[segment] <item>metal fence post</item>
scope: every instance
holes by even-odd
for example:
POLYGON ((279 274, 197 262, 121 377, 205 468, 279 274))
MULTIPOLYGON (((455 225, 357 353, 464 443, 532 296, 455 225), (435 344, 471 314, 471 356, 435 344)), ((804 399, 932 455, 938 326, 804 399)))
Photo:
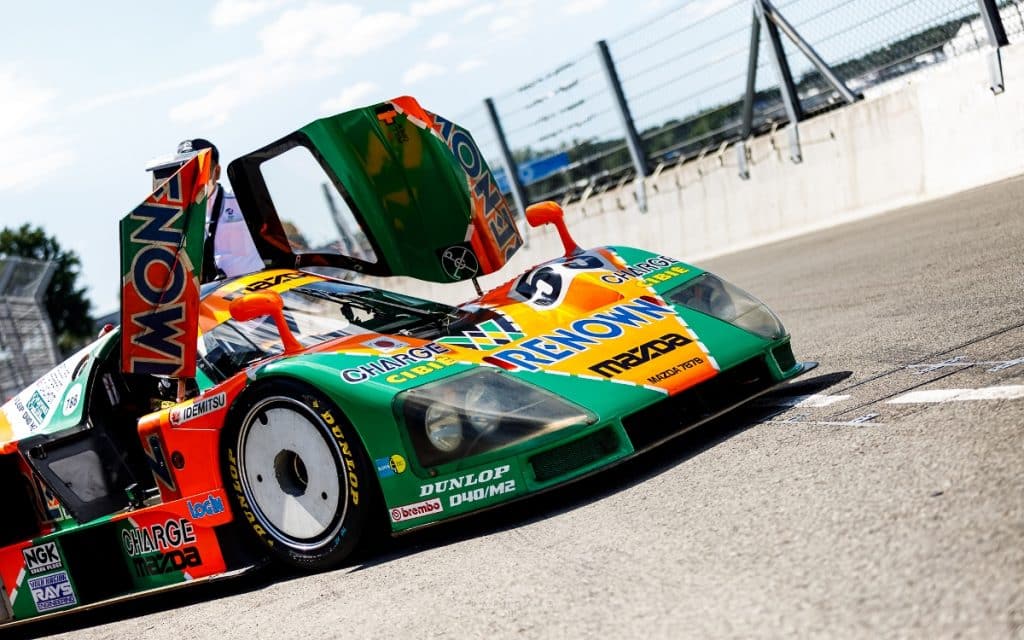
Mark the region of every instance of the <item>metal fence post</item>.
POLYGON ((780 29, 809 60, 816 69, 825 79, 843 98, 849 104, 856 102, 860 97, 852 92, 846 85, 832 70, 815 50, 797 31, 771 3, 770 0, 760 0, 765 16, 780 29))
POLYGON ((527 204, 527 197, 525 189, 520 179, 517 166, 512 155, 492 98, 487 97, 484 101, 485 106, 497 139, 500 153, 514 202, 520 216, 524 221, 527 204))
POLYGON ((981 17, 985 25, 988 36, 989 42, 993 49, 988 58, 988 63, 990 79, 990 87, 993 93, 997 94, 1002 93, 1005 89, 1001 63, 1001 48, 1010 44, 1003 25, 996 0, 977 0, 981 17))
POLYGON ((776 73, 789 123, 790 158, 795 163, 802 162, 802 157, 799 139, 798 124, 803 118, 803 113, 793 80, 792 75, 776 23, 769 19, 765 7, 765 0, 753 0, 753 4, 757 13, 762 29, 767 34, 770 44, 769 50, 776 73))
POLYGON ((747 158, 746 142, 752 132, 754 99, 756 94, 756 82, 760 42, 760 21, 757 11, 752 11, 752 17, 746 86, 742 116, 741 138, 736 146, 739 175, 744 181, 750 177, 747 158))
POLYGON ((647 211, 646 196, 644 185, 644 178, 651 174, 640 138, 636 130, 635 125, 607 44, 605 40, 601 40, 596 43, 600 61, 609 85, 624 133, 627 146, 637 174, 636 187, 637 202, 642 213, 647 211))

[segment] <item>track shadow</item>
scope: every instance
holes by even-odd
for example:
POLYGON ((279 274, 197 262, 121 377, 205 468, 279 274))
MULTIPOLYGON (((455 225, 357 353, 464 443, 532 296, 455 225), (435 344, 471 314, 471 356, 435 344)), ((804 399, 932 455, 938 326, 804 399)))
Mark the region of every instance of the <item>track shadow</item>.
MULTIPOLYGON (((582 480, 485 511, 476 513, 378 543, 355 564, 336 571, 341 578, 346 573, 366 570, 416 554, 423 550, 454 544, 470 539, 509 530, 548 519, 616 494, 649 480, 754 427, 787 409, 769 406, 745 406, 709 422, 612 468, 603 470, 582 480)), ((276 584, 305 578, 281 569, 267 567, 236 578, 202 584, 49 620, 28 624, 0 632, 0 638, 31 638, 75 631, 245 593, 254 593, 276 584)), ((802 378, 766 395, 772 397, 818 393, 850 377, 852 372, 844 371, 802 378)))

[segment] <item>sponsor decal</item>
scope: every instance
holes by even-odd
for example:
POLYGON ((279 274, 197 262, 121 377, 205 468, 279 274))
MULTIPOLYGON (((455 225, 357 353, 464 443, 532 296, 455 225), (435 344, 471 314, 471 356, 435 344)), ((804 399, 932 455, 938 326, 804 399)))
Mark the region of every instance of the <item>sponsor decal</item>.
POLYGON ((672 280, 679 276, 684 275, 690 270, 681 266, 673 266, 645 277, 643 279, 644 284, 651 286, 672 280))
POLYGON ((192 518, 195 520, 223 513, 224 509, 223 500, 211 494, 204 500, 199 502, 187 501, 186 505, 192 518))
POLYGON ((480 487, 467 491, 454 494, 448 496, 449 504, 452 508, 460 505, 460 504, 473 502, 502 495, 509 495, 515 493, 516 489, 516 483, 513 478, 504 482, 494 484, 484 487, 480 487))
POLYGON ((467 243, 448 247, 439 252, 441 264, 445 272, 451 279, 456 281, 474 277, 479 273, 480 265, 472 249, 467 243))
MULTIPOLYGON (((480 258, 489 272, 494 271, 510 259, 523 242, 515 223, 512 210, 503 196, 477 145, 468 131, 456 124, 436 114, 430 114, 434 121, 428 124, 447 145, 466 174, 474 211, 473 216, 475 255, 472 259, 480 258)), ((410 115, 410 121, 419 126, 428 123, 422 123, 410 115)), ((461 277, 469 277, 465 272, 461 277)), ((395 100, 392 105, 399 106, 395 100)))
POLYGON ((197 272, 201 271, 205 210, 211 182, 210 152, 205 151, 192 158, 120 222, 122 291, 121 299, 122 351, 121 367, 124 372, 179 377, 193 377, 195 372, 198 327, 199 277, 197 272))
POLYGON ((72 584, 66 571, 61 571, 56 573, 28 579, 28 584, 37 612, 42 613, 75 605, 78 603, 72 584))
POLYGON ((671 276, 656 280, 658 282, 666 281, 677 275, 681 275, 689 271, 683 267, 679 266, 679 261, 664 255, 651 258, 629 266, 620 270, 600 276, 602 281, 609 284, 622 284, 633 278, 643 278, 646 284, 653 284, 653 282, 648 282, 646 276, 667 267, 675 267, 671 276))
POLYGON ((375 107, 375 112, 377 119, 387 125, 394 125, 398 114, 396 110, 389 105, 385 104, 381 104, 375 107))
POLYGON ((49 412, 49 405, 43 398, 41 394, 37 390, 30 398, 25 407, 29 412, 32 417, 33 422, 40 425, 44 423, 45 419, 49 412))
MULTIPOLYGON (((450 353, 450 349, 440 344, 432 342, 419 347, 413 347, 392 356, 374 359, 358 367, 354 367, 341 370, 340 375, 345 382, 352 383, 358 383, 393 372, 404 367, 418 363, 435 360, 438 355, 450 353)), ((434 369, 439 369, 447 365, 440 363, 435 363, 434 369)), ((417 372, 412 378, 428 373, 431 371, 417 372)), ((400 382, 397 378, 394 382, 400 382)))
POLYGON ((650 362, 692 342, 693 341, 677 333, 668 333, 656 339, 647 341, 643 343, 590 366, 589 370, 610 379, 618 374, 650 362))
POLYGON ((123 530, 121 535, 124 548, 128 556, 136 556, 158 552, 166 552, 197 542, 192 522, 188 519, 170 519, 165 522, 137 528, 130 528, 123 530))
POLYGON ((164 574, 200 566, 202 561, 198 548, 194 546, 188 546, 178 550, 172 550, 166 553, 154 554, 144 557, 132 558, 137 577, 144 577, 164 574))
POLYGON ((382 478, 390 477, 401 474, 407 469, 407 463, 403 456, 395 454, 389 457, 377 459, 375 464, 378 475, 382 478))
POLYGON ((89 345, 76 353, 23 390, 0 407, 0 424, 9 424, 14 439, 22 438, 46 426, 45 419, 52 420, 57 411, 50 411, 50 407, 58 406, 71 380, 75 362, 82 358, 87 358, 91 350, 98 345, 89 345))
POLYGON ((541 266, 522 275, 513 285, 510 292, 510 297, 520 300, 536 309, 545 310, 557 307, 563 302, 573 280, 582 273, 603 270, 607 268, 606 262, 596 255, 584 253, 567 260, 541 266))
POLYGON ((472 328, 462 330, 459 334, 438 338, 436 342, 480 350, 490 350, 522 339, 525 335, 512 321, 502 316, 484 321, 472 328))
POLYGON ((390 511, 391 520, 395 523, 423 517, 444 511, 443 506, 438 498, 431 499, 407 505, 393 508, 390 511))
POLYGON ((630 329, 652 324, 664 318, 673 316, 674 312, 668 307, 658 304, 647 298, 639 298, 630 302, 617 305, 599 313, 572 322, 568 328, 559 328, 549 334, 523 341, 514 347, 491 351, 483 360, 509 370, 540 371, 549 366, 573 356, 603 342, 620 338, 630 329))
POLYGON ((202 398, 194 400, 189 404, 171 409, 169 416, 171 424, 177 426, 198 418, 223 408, 226 404, 226 393, 222 392, 208 398, 202 398))
POLYGON ((22 551, 26 569, 31 575, 35 575, 52 571, 62 568, 62 561, 57 546, 56 542, 50 541, 42 544, 27 548, 22 551))
POLYGON ((433 482, 420 487, 420 497, 425 498, 431 496, 447 496, 449 507, 455 507, 461 504, 516 492, 516 483, 514 479, 502 480, 510 471, 510 465, 502 465, 491 469, 486 469, 478 473, 472 473, 433 482))
POLYGON ((704 359, 700 357, 694 357, 668 369, 662 371, 652 376, 648 377, 647 381, 651 384, 655 384, 674 376, 686 370, 691 369, 705 363, 704 359))
POLYGON ((287 272, 285 273, 279 273, 270 275, 247 285, 244 289, 245 292, 254 292, 266 290, 278 285, 300 278, 306 277, 306 274, 299 272, 287 272))
POLYGON ((147 463, 155 477, 171 490, 175 492, 176 486, 172 472, 170 471, 160 438, 157 434, 150 434, 146 440, 149 448, 143 447, 144 454, 146 455, 147 463))
POLYGON ((62 414, 66 417, 72 415, 76 410, 80 402, 83 388, 81 383, 75 383, 68 391, 65 397, 62 408, 62 414))
POLYGON ((362 343, 363 346, 380 351, 384 353, 388 353, 410 346, 406 343, 389 337, 378 337, 378 338, 362 343))
POLYGON ((386 376, 386 382, 393 384, 400 384, 434 372, 456 364, 456 362, 447 356, 440 356, 436 359, 424 364, 415 366, 403 371, 386 376))

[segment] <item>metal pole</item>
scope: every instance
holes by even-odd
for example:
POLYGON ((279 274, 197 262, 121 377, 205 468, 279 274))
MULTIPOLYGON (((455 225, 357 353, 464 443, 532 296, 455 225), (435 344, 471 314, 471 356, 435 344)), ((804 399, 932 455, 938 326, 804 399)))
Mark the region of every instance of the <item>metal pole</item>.
POLYGON ((1002 93, 1005 88, 1001 62, 1001 48, 1009 44, 997 5, 996 0, 977 0, 981 17, 985 25, 989 41, 993 48, 988 57, 988 61, 990 80, 990 87, 993 93, 998 94, 1002 93))
POLYGON ((642 212, 647 212, 646 195, 644 189, 644 178, 650 175, 650 171, 640 137, 637 132, 609 49, 605 40, 600 40, 596 44, 600 60, 622 125, 626 143, 635 169, 637 173, 636 192, 639 207, 642 212))
POLYGON ((1003 25, 997 5, 996 0, 977 0, 981 17, 985 24, 990 44, 995 48, 1006 46, 1009 44, 1008 38, 1003 25))
POLYGON ((756 81, 760 42, 760 23, 757 12, 753 10, 750 38, 750 46, 748 60, 748 69, 742 117, 741 138, 736 147, 740 179, 749 179, 749 170, 747 162, 746 141, 752 132, 754 99, 756 94, 756 81))
POLYGON ((765 16, 780 29, 807 57, 819 72, 847 102, 851 104, 859 99, 833 71, 817 53, 813 48, 774 7, 769 0, 760 0, 765 16))
POLYGON ((520 217, 525 220, 525 214, 527 203, 527 197, 525 189, 522 184, 518 173, 518 169, 511 152, 492 98, 488 97, 483 101, 496 136, 502 161, 510 187, 511 194, 520 217))
POLYGON ((767 18, 764 6, 765 0, 752 0, 762 28, 768 36, 770 44, 769 50, 778 80, 780 90, 789 122, 790 158, 795 163, 801 162, 802 158, 799 140, 798 123, 803 117, 803 112, 796 91, 792 76, 776 24, 767 18))

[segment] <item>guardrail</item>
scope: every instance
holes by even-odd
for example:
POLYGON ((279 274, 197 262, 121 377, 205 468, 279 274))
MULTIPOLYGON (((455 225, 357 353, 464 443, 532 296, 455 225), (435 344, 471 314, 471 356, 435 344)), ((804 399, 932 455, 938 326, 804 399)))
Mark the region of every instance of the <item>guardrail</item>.
MULTIPOLYGON (((989 79, 993 92, 1002 92, 1000 47, 1024 37, 1024 0, 777 0, 688 0, 642 24, 610 38, 513 89, 484 101, 485 105, 458 118, 470 130, 490 162, 521 212, 527 202, 552 199, 567 204, 684 162, 736 146, 741 177, 748 177, 744 139, 799 122, 857 99, 865 91, 894 78, 963 54, 989 46, 989 79)), ((798 126, 787 126, 792 161, 801 162, 798 126)), ((644 210, 643 180, 636 180, 638 202, 644 210)))

